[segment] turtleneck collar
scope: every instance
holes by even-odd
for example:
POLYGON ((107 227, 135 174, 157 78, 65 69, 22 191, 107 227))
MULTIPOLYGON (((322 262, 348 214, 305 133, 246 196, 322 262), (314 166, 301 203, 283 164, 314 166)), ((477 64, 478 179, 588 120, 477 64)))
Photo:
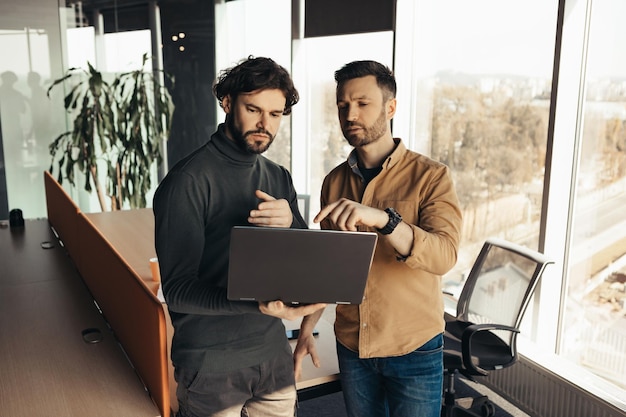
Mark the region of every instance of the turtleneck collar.
POLYGON ((229 139, 226 135, 225 128, 225 123, 220 123, 217 130, 212 136, 210 143, 212 143, 218 152, 226 159, 241 163, 252 164, 256 161, 259 155, 247 152, 241 149, 234 141, 229 139))

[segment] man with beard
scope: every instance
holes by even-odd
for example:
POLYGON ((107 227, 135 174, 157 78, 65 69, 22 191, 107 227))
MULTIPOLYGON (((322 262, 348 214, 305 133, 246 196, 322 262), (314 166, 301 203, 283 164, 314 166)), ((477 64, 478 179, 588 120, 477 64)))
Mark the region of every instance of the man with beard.
MULTIPOLYGON (((440 415, 442 393, 444 312, 440 278, 456 264, 462 219, 458 201, 449 169, 444 165, 408 149, 400 139, 394 139, 391 132, 391 122, 396 110, 396 83, 393 73, 386 67, 374 61, 356 61, 346 65, 335 73, 338 114, 342 132, 354 149, 346 161, 331 171, 324 180, 321 193, 321 209, 314 219, 325 229, 378 231, 379 237, 363 300, 359 306, 337 306, 335 328, 341 380, 348 416, 357 417, 434 417, 440 415)), ((304 318, 301 333, 307 332, 301 344, 313 343, 309 332, 320 313, 304 318)), ((296 360, 301 360, 306 351, 296 353, 296 360)))
MULTIPOLYGON (((320 304, 297 307, 288 306, 279 301, 264 303, 228 301, 227 296, 228 252, 231 228, 236 225, 303 228, 307 226, 298 209, 296 192, 287 169, 261 156, 269 147, 277 133, 282 116, 289 114, 299 98, 288 72, 269 58, 249 58, 222 72, 212 89, 226 115, 225 121, 203 146, 176 164, 159 185, 154 197, 155 240, 164 293, 174 330, 171 353, 177 383, 178 417, 294 416, 296 397, 293 357, 281 319, 292 320, 312 313, 325 306, 320 304)), ((280 262, 280 254, 276 253, 276 262, 280 262)))

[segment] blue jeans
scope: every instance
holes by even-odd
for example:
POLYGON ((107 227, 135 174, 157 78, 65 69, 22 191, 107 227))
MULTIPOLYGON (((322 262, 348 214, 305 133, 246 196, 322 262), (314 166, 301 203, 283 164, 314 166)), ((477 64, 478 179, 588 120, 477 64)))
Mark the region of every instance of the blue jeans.
POLYGON ((416 350, 404 356, 363 359, 359 359, 358 354, 337 343, 337 349, 342 387, 348 417, 440 417, 441 410, 443 375, 443 337, 441 333, 416 350))

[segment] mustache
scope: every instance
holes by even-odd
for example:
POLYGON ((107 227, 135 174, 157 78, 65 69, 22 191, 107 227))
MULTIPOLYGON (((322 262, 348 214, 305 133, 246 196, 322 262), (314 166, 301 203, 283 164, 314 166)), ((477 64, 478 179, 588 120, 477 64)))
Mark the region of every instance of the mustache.
POLYGON ((259 129, 247 131, 244 135, 245 136, 247 136, 255 134, 264 134, 268 136, 270 138, 274 137, 273 136, 270 132, 262 128, 259 128, 259 129))
POLYGON ((346 122, 345 126, 347 127, 345 128, 356 127, 365 128, 365 125, 361 123, 355 122, 346 122))

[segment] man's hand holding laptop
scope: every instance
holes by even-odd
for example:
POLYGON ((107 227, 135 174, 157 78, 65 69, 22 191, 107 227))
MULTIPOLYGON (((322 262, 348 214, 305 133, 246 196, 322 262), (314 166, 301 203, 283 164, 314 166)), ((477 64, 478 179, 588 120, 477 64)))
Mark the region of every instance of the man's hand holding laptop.
POLYGON ((264 314, 287 320, 296 320, 302 317, 310 315, 317 311, 326 307, 326 303, 320 303, 297 306, 291 306, 287 305, 278 299, 277 301, 263 302, 259 302, 259 310, 264 314))

